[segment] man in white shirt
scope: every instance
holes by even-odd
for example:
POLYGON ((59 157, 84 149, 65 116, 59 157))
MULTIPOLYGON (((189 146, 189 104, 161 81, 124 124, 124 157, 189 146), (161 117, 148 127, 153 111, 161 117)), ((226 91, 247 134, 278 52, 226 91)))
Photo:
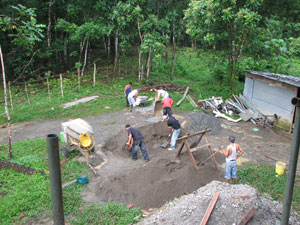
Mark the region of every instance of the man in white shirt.
POLYGON ((135 106, 137 105, 136 101, 138 96, 138 93, 141 92, 141 89, 136 89, 132 91, 128 94, 128 100, 130 107, 130 111, 135 110, 135 106))
POLYGON ((155 99, 156 101, 160 100, 160 97, 162 97, 162 99, 168 98, 169 96, 168 92, 162 89, 154 89, 155 92, 157 92, 157 95, 155 99))

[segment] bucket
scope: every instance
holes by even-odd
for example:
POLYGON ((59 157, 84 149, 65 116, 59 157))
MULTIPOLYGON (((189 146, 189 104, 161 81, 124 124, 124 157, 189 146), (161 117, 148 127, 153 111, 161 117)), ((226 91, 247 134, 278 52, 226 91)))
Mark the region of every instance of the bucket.
POLYGON ((283 175, 286 167, 286 164, 284 162, 278 161, 276 163, 276 167, 275 171, 276 169, 276 174, 279 175, 283 175))

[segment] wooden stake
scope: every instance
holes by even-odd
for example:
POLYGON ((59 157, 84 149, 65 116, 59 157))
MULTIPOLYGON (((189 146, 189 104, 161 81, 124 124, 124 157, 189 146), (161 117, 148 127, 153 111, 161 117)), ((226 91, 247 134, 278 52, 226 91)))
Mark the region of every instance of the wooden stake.
POLYGON ((215 193, 205 213, 200 224, 201 225, 206 225, 214 208, 219 196, 219 193, 215 193))
POLYGON ((5 73, 3 57, 2 53, 1 44, 0 47, 0 53, 1 63, 3 79, 4 94, 5 108, 5 113, 7 117, 8 123, 8 128, 9 140, 8 146, 9 144, 9 154, 8 152, 9 158, 12 158, 12 154, 11 137, 11 122, 10 115, 8 110, 7 97, 6 84, 5 73))
POLYGON ((31 105, 29 97, 28 92, 26 81, 25 82, 25 91, 27 98, 28 104, 31 105))
POLYGON ((60 80, 61 92, 62 98, 64 98, 63 85, 63 81, 62 74, 60 74, 60 80))
POLYGON ((96 82, 96 63, 94 63, 94 67, 93 80, 93 86, 95 86, 96 82))
POLYGON ((48 92, 49 100, 51 101, 50 88, 49 80, 50 79, 46 78, 47 82, 48 92))
POLYGON ((78 93, 80 90, 80 68, 77 69, 78 77, 78 93))
POLYGON ((200 164, 203 165, 209 160, 213 157, 222 150, 220 149, 216 151, 210 156, 210 157, 200 164))
MULTIPOLYGON (((218 168, 216 160, 214 156, 213 155, 212 160, 213 162, 217 170, 218 170, 218 168)), ((210 144, 207 134, 205 132, 205 136, 206 142, 210 144)), ((208 146, 211 156, 213 153, 213 149, 212 151, 211 145, 209 146, 208 146)))
POLYGON ((13 110, 13 104, 11 90, 10 82, 9 80, 8 85, 9 89, 10 101, 12 112, 13 110))

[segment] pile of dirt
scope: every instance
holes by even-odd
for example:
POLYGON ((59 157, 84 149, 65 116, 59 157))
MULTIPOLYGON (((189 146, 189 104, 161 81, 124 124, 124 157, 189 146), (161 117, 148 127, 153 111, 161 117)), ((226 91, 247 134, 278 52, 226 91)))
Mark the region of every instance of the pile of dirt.
MULTIPOLYGON (((138 224, 142 225, 171 224, 200 224, 201 221, 211 200, 215 193, 219 192, 219 197, 217 202, 208 222, 208 224, 220 225, 229 224, 238 224, 241 220, 249 211, 253 206, 255 209, 255 213, 251 220, 246 224, 264 224, 269 225, 280 224, 280 208, 281 204, 267 199, 261 199, 258 195, 257 190, 247 185, 231 185, 223 182, 213 181, 212 182, 192 193, 181 197, 165 204, 163 207, 154 211, 145 218, 141 220, 138 224)), ((292 212, 290 220, 290 224, 299 225, 300 223, 299 217, 296 213, 292 212)))
MULTIPOLYGON (((104 153, 109 156, 108 162, 101 170, 90 186, 93 192, 101 202, 113 201, 126 204, 133 203, 136 207, 140 207, 144 209, 154 208, 162 206, 165 202, 195 190, 213 180, 223 180, 223 172, 215 169, 213 163, 209 162, 204 165, 199 167, 199 172, 195 171, 189 156, 185 151, 177 158, 175 156, 178 151, 169 151, 160 147, 161 143, 165 140, 169 132, 165 123, 160 122, 138 128, 144 136, 151 162, 145 163, 139 150, 138 155, 139 160, 131 161, 131 154, 125 146, 125 142, 128 138, 125 129, 109 139, 104 146, 104 153)), ((208 149, 204 149, 193 154, 197 162, 203 161, 209 157, 209 153, 208 149)), ((216 157, 219 164, 223 162, 223 157, 216 157)))

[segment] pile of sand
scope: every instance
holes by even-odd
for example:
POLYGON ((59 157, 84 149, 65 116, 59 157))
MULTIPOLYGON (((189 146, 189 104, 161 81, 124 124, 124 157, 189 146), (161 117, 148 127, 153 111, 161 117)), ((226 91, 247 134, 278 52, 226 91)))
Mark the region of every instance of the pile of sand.
MULTIPOLYGON (((165 123, 160 122, 138 128, 144 136, 151 162, 145 163, 139 150, 138 155, 138 161, 131 161, 130 151, 126 150, 125 143, 127 136, 125 129, 109 139, 104 146, 104 152, 110 159, 93 182, 92 187, 94 193, 102 202, 113 201, 126 204, 133 203, 136 207, 140 207, 144 209, 154 208, 162 206, 165 202, 195 190, 213 180, 223 180, 223 170, 216 170, 211 161, 202 166, 199 166, 199 172, 195 171, 189 156, 184 149, 179 158, 174 157, 178 151, 169 151, 160 147, 160 145, 166 138, 169 132, 165 123)), ((194 153, 195 158, 197 162, 203 161, 209 157, 209 152, 207 148, 194 153)), ((220 165, 224 161, 223 157, 218 156, 217 159, 220 165)))

